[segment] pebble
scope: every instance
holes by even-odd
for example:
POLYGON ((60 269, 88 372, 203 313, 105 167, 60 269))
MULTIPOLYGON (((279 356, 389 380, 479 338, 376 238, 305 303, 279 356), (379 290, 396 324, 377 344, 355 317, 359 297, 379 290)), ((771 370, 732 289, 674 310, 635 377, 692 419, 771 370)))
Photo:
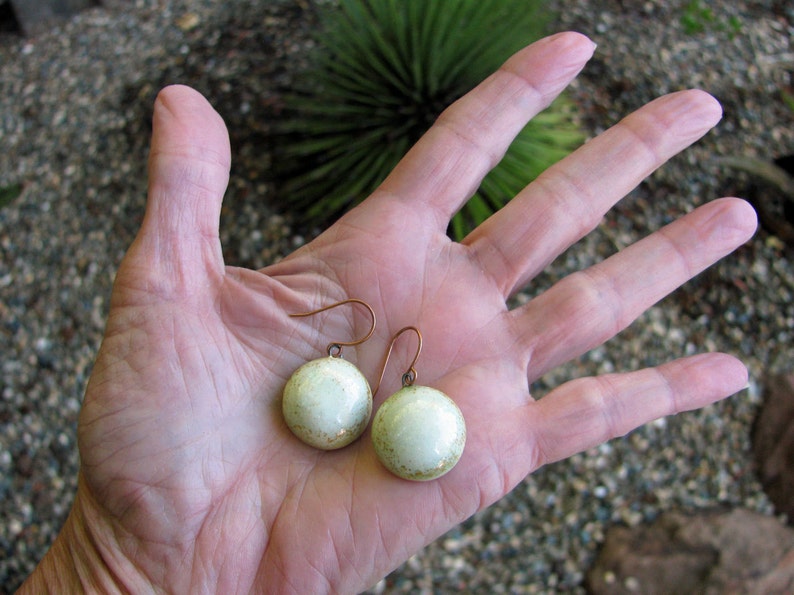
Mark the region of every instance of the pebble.
MULTIPOLYGON (((222 214, 223 253, 230 264, 258 268, 278 260, 317 232, 298 228, 275 198, 270 178, 270 117, 311 45, 306 37, 314 22, 311 2, 295 0, 137 0, 120 7, 114 1, 87 11, 47 33, 27 40, 5 32, 0 37, 0 187, 22 183, 22 194, 0 210, 0 547, 0 585, 11 593, 41 558, 66 517, 77 484, 76 425, 80 402, 102 334, 114 270, 137 231, 143 214, 151 108, 156 91, 169 82, 187 82, 206 94, 228 123, 234 153, 232 179, 222 214)), ((532 385, 536 397, 577 376, 640 368, 706 349, 724 350, 742 358, 751 370, 750 389, 725 402, 645 426, 623 438, 536 471, 510 494, 434 542, 373 588, 373 592, 583 593, 583 577, 611 523, 639 524, 667 511, 739 506, 770 515, 772 509, 750 467, 749 432, 758 404, 757 380, 766 372, 790 371, 794 357, 794 271, 791 248, 763 230, 747 245, 658 304, 607 345, 553 371, 532 385)), ((717 166, 713 157, 745 154, 769 159, 794 152, 793 114, 779 97, 790 88, 794 8, 771 0, 725 2, 699 33, 687 32, 681 22, 685 3, 650 0, 641 3, 571 0, 553 23, 552 30, 573 29, 587 33, 599 44, 596 54, 569 91, 588 135, 594 136, 634 109, 665 92, 698 86, 720 98, 726 114, 717 129, 648 178, 607 216, 592 235, 560 256, 515 302, 524 303, 570 272, 597 262, 715 196, 745 194, 753 188, 748 178, 717 166)))

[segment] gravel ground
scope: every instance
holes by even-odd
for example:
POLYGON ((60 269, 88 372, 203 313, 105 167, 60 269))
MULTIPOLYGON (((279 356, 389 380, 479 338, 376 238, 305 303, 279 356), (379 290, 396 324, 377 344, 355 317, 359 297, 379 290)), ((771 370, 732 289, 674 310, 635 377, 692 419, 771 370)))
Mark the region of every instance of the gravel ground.
MULTIPOLYGON (((191 0, 111 0, 43 36, 26 39, 4 32, 0 37, 0 187, 21 182, 23 193, 0 211, 0 346, 2 353, 0 416, 0 585, 12 592, 44 553, 67 514, 77 479, 76 422, 82 395, 102 333, 113 275, 142 218, 145 193, 145 168, 152 101, 158 89, 171 81, 191 84, 209 97, 230 126, 235 164, 223 214, 222 235, 229 264, 262 267, 305 241, 279 207, 269 180, 268 118, 306 49, 306 35, 313 22, 308 0, 191 0)), ((741 356, 752 369, 749 390, 707 409, 657 421, 621 439, 540 470, 500 502, 439 539, 374 588, 374 592, 583 592, 582 579, 610 523, 634 524, 655 518, 661 511, 706 509, 716 506, 742 507, 773 514, 755 477, 749 455, 749 431, 760 400, 758 385, 766 372, 792 371, 794 330, 792 248, 763 230, 746 246, 663 301, 613 341, 543 378, 535 388, 538 395, 574 376, 642 367, 701 350, 723 350, 741 356)), ((699 204, 721 195, 765 196, 756 183, 715 163, 718 156, 748 155, 769 159, 794 152, 794 113, 782 99, 781 90, 792 92, 794 9, 785 1, 698 2, 571 0, 553 28, 581 30, 600 43, 595 57, 571 90, 586 129, 594 135, 658 94, 696 85, 722 100, 726 116, 717 130, 652 176, 606 217, 597 232, 562 256, 520 299, 526 300, 569 272, 602 259, 699 204), (713 6, 713 18, 689 18, 695 5, 713 6)))

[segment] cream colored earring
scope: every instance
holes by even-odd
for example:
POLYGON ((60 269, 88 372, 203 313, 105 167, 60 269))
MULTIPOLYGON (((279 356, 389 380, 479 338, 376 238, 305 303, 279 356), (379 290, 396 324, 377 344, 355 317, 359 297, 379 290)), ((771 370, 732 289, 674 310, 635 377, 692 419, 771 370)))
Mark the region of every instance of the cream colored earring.
POLYGON ((466 439, 466 426, 462 413, 454 401, 441 391, 425 386, 414 386, 417 376, 415 366, 422 348, 422 334, 416 327, 410 326, 402 329, 393 336, 383 363, 378 388, 381 382, 396 339, 405 332, 413 331, 418 339, 418 345, 413 361, 402 377, 402 388, 385 400, 375 415, 372 428, 372 439, 377 456, 386 468, 401 478, 417 481, 425 481, 437 478, 450 471, 462 456, 466 439))
POLYGON ((328 356, 307 362, 296 370, 285 385, 282 401, 282 411, 286 423, 295 436, 308 445, 324 450, 333 450, 346 446, 358 438, 366 428, 372 412, 372 392, 366 378, 355 365, 343 359, 341 350, 345 346, 356 346, 368 340, 375 331, 376 321, 373 309, 364 301, 357 299, 347 299, 313 311, 289 315, 293 317, 311 316, 342 305, 351 303, 363 305, 368 311, 371 318, 371 325, 368 333, 361 339, 349 342, 332 342, 327 347, 328 356))

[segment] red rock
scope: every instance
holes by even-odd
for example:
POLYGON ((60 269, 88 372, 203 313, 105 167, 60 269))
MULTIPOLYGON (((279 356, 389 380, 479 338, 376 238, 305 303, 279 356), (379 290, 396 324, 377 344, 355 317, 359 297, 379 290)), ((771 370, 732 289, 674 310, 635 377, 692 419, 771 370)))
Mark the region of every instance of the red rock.
POLYGON ((764 402, 754 425, 752 437, 754 459, 759 479, 767 495, 774 505, 777 512, 787 515, 790 523, 794 523, 794 374, 771 376, 766 380, 764 390, 764 402))

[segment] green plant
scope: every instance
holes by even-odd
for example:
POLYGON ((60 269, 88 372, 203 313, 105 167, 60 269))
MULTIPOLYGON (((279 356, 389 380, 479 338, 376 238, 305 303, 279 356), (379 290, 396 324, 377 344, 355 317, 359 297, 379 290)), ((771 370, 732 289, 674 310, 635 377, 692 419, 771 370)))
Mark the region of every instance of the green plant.
POLYGON ((791 93, 784 89, 781 89, 780 93, 781 95, 781 99, 785 106, 794 113, 794 93, 791 93))
POLYGON ((705 32, 708 25, 712 24, 715 20, 715 15, 711 8, 705 5, 699 0, 692 0, 684 6, 683 13, 680 20, 685 32, 690 35, 705 32))
POLYGON ((703 33, 708 29, 715 29, 721 31, 726 31, 733 37, 741 32, 742 24, 741 20, 735 16, 731 16, 726 19, 719 19, 714 11, 700 0, 690 0, 683 8, 683 12, 680 18, 681 25, 683 26, 685 33, 691 35, 703 33))
POLYGON ((12 202, 22 193, 23 188, 21 184, 10 184, 12 185, 4 186, 0 187, 0 208, 4 207, 12 202))
MULTIPOLYGON (((275 155, 286 171, 280 190, 283 199, 314 222, 325 222, 366 197, 378 185, 445 107, 476 85, 517 50, 544 35, 550 14, 541 0, 340 0, 337 5, 322 12, 316 47, 301 87, 286 99, 286 117, 278 128, 284 134, 275 155)), ((532 121, 519 135, 506 155, 451 224, 451 234, 458 239, 490 215, 551 164, 562 158, 584 139, 572 120, 564 97, 532 121)))

